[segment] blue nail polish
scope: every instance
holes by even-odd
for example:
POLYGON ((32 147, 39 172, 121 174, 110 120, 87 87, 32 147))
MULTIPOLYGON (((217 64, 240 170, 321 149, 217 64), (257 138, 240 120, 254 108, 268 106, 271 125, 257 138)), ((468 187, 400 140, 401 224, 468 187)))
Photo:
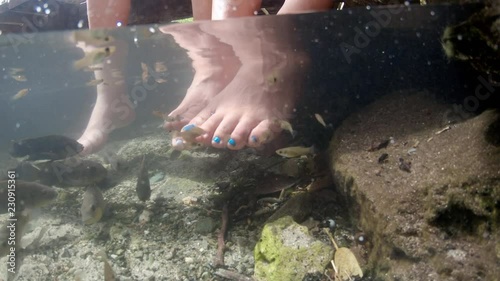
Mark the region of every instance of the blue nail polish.
POLYGON ((180 130, 183 131, 188 131, 195 127, 195 125, 193 124, 189 124, 185 126, 180 130))
POLYGON ((221 139, 217 136, 215 136, 212 141, 215 143, 219 144, 221 141, 221 139))
POLYGON ((236 141, 233 139, 231 138, 228 140, 228 144, 232 146, 235 146, 236 145, 236 141))
POLYGON ((255 136, 251 136, 251 141, 254 142, 258 142, 258 138, 255 136))

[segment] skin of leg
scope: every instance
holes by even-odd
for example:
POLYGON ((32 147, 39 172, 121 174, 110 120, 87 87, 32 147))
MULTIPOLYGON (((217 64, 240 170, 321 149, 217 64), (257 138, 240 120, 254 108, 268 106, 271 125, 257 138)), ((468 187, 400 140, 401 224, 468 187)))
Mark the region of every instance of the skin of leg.
POLYGON ((89 29, 100 28, 109 28, 117 26, 117 22, 121 22, 124 27, 128 22, 131 6, 131 0, 87 0, 87 10, 89 25, 89 29))
POLYGON ((332 8, 335 3, 331 0, 306 0, 308 1, 302 0, 285 0, 284 4, 279 11, 278 14, 291 14, 302 13, 327 10, 332 8))
POLYGON ((212 0, 212 20, 220 20, 228 18, 250 16, 254 16, 261 5, 261 0, 212 0))
POLYGON ((191 0, 193 13, 193 17, 194 21, 203 20, 209 20, 211 19, 212 11, 212 0, 191 0))
MULTIPOLYGON (((98 151, 105 144, 108 135, 112 130, 129 124, 135 117, 135 113, 127 95, 127 87, 111 74, 115 70, 124 70, 128 51, 127 43, 118 40, 113 43, 117 50, 108 58, 109 63, 103 63, 97 66, 103 70, 94 71, 95 79, 104 79, 102 84, 97 85, 97 96, 95 105, 93 109, 87 126, 84 132, 78 141, 84 146, 84 150, 80 154, 85 155, 98 151)), ((91 29, 98 28, 107 28, 116 27, 118 21, 122 22, 123 25, 127 24, 130 11, 130 0, 123 1, 113 0, 106 1, 100 0, 88 0, 87 5, 89 25, 91 29)), ((91 51, 94 47, 90 46, 83 46, 82 49, 87 53, 91 51)))

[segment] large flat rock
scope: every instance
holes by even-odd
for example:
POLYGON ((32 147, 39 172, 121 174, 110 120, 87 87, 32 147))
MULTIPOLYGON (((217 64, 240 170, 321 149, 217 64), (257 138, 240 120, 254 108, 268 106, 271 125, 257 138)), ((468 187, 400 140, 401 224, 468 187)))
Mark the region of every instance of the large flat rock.
POLYGON ((371 238, 371 247, 368 263, 364 269, 385 280, 497 280, 500 275, 500 233, 498 228, 500 219, 500 148, 486 142, 485 135, 491 123, 498 119, 498 113, 488 111, 474 118, 449 125, 449 129, 436 134, 448 126, 450 106, 439 102, 426 93, 390 94, 347 118, 336 132, 331 144, 331 165, 336 187, 347 199, 352 209, 352 218, 371 238), (368 152, 373 145, 389 138, 394 138, 388 147, 368 152), (399 168, 400 158, 411 163, 410 173, 399 168), (383 153, 389 154, 386 162, 380 164, 378 160, 383 153))

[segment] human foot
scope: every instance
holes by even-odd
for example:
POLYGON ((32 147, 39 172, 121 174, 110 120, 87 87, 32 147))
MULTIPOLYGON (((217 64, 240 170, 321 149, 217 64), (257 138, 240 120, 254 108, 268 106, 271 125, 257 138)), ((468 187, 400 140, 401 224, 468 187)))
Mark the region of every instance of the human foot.
MULTIPOLYGON (((246 146, 253 147, 259 147, 271 141, 282 129, 282 121, 289 118, 293 110, 294 103, 297 97, 300 79, 296 76, 301 68, 299 64, 290 63, 294 59, 287 59, 272 68, 267 67, 262 63, 243 65, 231 83, 218 95, 195 117, 188 123, 198 126, 207 133, 197 138, 198 142, 218 148, 227 148, 237 150, 246 146)), ((173 137, 172 144, 178 149, 183 149, 185 144, 182 139, 173 137)))
POLYGON ((80 155, 87 155, 98 151, 103 147, 107 140, 109 133, 118 128, 126 126, 135 119, 135 113, 132 105, 126 94, 126 88, 122 87, 103 85, 97 85, 98 89, 97 99, 88 124, 83 134, 78 140, 84 147, 84 148, 80 155))
POLYGON ((188 55, 193 61, 194 77, 185 97, 178 107, 168 115, 173 121, 165 122, 164 127, 168 130, 180 130, 191 119, 207 106, 211 99, 221 92, 234 77, 241 65, 240 61, 235 55, 230 45, 223 43, 214 35, 204 32, 202 24, 188 24, 180 26, 166 26, 162 28, 162 32, 171 34, 179 45, 188 51, 188 55))

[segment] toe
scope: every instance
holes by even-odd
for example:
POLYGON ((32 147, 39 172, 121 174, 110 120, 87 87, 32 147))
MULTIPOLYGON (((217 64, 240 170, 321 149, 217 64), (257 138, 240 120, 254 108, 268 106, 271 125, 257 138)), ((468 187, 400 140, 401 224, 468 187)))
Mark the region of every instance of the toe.
MULTIPOLYGON (((221 144, 222 142, 221 138, 216 136, 214 136, 214 133, 223 119, 224 116, 221 114, 214 114, 211 116, 203 123, 199 126, 204 130, 205 130, 206 134, 197 138, 198 142, 204 145, 221 144)), ((203 118, 201 118, 197 120, 201 120, 203 118)))
POLYGON ((233 147, 238 145, 234 139, 231 139, 231 134, 236 127, 239 121, 239 116, 235 115, 226 115, 219 124, 215 130, 213 134, 212 141, 212 146, 219 148, 224 148, 229 145, 233 147))
POLYGON ((253 118, 242 118, 236 126, 230 136, 230 138, 227 143, 228 148, 233 150, 237 150, 241 149, 246 145, 248 140, 250 136, 250 133, 255 126, 259 124, 260 120, 256 120, 253 118))
POLYGON ((261 122, 250 132, 248 140, 248 146, 253 147, 258 147, 269 142, 273 139, 275 135, 274 131, 276 131, 272 122, 268 120, 265 120, 261 122))

